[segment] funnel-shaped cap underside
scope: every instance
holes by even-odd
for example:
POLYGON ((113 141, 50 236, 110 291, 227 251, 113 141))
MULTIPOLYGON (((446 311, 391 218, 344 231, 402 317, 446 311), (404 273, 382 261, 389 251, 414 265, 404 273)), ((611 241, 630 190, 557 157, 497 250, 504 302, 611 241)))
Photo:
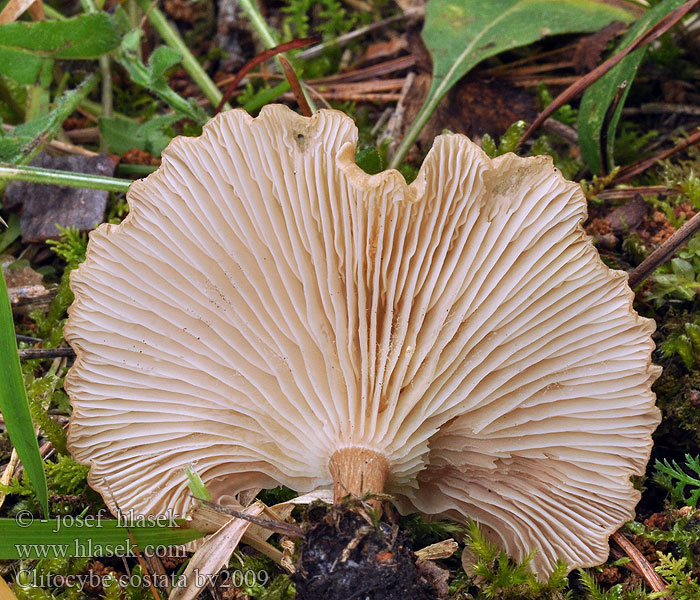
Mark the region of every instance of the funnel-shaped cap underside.
POLYGON ((575 566, 599 563, 607 554, 606 537, 632 515, 638 497, 628 478, 644 470, 658 416, 650 386, 657 372, 650 361, 652 323, 635 315, 625 275, 606 268, 581 228, 586 202, 578 186, 564 180, 546 157, 523 159, 510 155, 491 160, 464 136, 439 136, 414 183, 408 186, 395 170, 370 177, 353 164, 357 132, 351 120, 338 111, 322 111, 308 120, 282 107, 267 107, 256 120, 236 110, 217 116, 198 139, 177 138, 165 152, 161 169, 133 185, 128 195, 131 213, 120 226, 103 225, 92 233, 87 260, 71 278, 76 298, 65 333, 79 357, 66 382, 74 407, 69 436, 70 450, 79 461, 91 464, 90 480, 112 506, 108 485, 122 510, 182 513, 189 503, 184 467, 193 466, 218 499, 243 489, 283 484, 302 492, 331 483, 328 461, 337 449, 357 445, 386 455, 390 471, 388 486, 404 509, 476 518, 492 529, 515 557, 537 547, 536 569, 545 574, 558 556, 575 566))

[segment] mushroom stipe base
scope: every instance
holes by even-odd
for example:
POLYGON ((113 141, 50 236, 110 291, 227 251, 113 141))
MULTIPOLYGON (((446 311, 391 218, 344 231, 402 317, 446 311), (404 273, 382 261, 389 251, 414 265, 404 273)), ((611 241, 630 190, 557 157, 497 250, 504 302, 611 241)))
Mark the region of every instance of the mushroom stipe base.
POLYGON ((324 505, 311 507, 306 516, 306 540, 297 564, 297 570, 293 578, 296 585, 296 600, 347 600, 351 598, 379 600, 438 600, 446 597, 435 580, 435 573, 431 566, 417 560, 405 532, 383 521, 375 525, 361 505, 353 501, 328 507, 324 505))
POLYGON ((384 455, 371 449, 359 447, 349 447, 340 449, 333 454, 329 462, 329 469, 334 481, 334 502, 339 502, 344 496, 351 495, 357 497, 361 497, 368 493, 382 493, 389 473, 389 463, 384 455))

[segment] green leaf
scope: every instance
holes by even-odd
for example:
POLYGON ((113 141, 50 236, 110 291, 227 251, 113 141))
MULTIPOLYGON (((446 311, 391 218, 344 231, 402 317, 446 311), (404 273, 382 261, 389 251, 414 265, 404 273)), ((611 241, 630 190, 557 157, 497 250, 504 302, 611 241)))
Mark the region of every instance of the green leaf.
POLYGON ((146 88, 155 93, 158 97, 184 116, 191 119, 201 125, 208 120, 208 116, 194 100, 188 101, 171 89, 163 72, 181 61, 181 55, 176 51, 167 47, 162 47, 153 52, 146 67, 138 55, 138 47, 141 34, 141 30, 134 30, 125 35, 119 48, 118 57, 119 62, 126 68, 133 82, 146 88))
POLYGON ((633 15, 624 9, 596 0, 492 0, 488 2, 481 0, 431 0, 427 6, 422 37, 433 59, 433 78, 431 87, 420 112, 396 153, 392 166, 397 166, 440 101, 453 85, 477 64, 506 50, 530 44, 546 36, 573 32, 596 31, 615 20, 627 22, 633 19, 633 15))
POLYGON ((97 76, 91 74, 78 88, 68 91, 55 102, 56 106, 53 111, 41 118, 34 119, 14 128, 11 132, 5 133, 0 130, 0 162, 8 162, 20 164, 26 164, 56 135, 65 119, 69 117, 80 103, 90 92, 98 81, 97 76))
POLYGON ((136 554, 129 537, 129 532, 133 535, 140 552, 161 549, 168 546, 180 545, 205 536, 202 532, 176 526, 181 522, 164 516, 139 518, 107 519, 101 515, 93 516, 35 520, 29 512, 20 512, 14 519, 0 518, 0 559, 39 558, 81 556, 102 556, 136 554))
POLYGON ((674 258, 671 262, 671 268, 674 274, 690 282, 695 282, 695 273, 692 264, 685 260, 678 258, 674 258))
POLYGON ((101 134, 107 142, 110 151, 121 155, 129 149, 137 148, 148 152, 152 155, 157 157, 172 139, 170 135, 164 133, 163 129, 181 119, 182 114, 172 114, 154 118, 143 124, 127 119, 117 117, 109 119, 100 118, 99 125, 101 134))
POLYGON ((21 235, 20 218, 16 213, 12 213, 8 218, 7 229, 0 234, 0 255, 21 235))
MULTIPOLYGON (((2 365, 2 377, 0 377, 0 409, 11 441, 36 491, 45 516, 48 516, 48 487, 31 416, 24 386, 16 343, 13 317, 7 289, 2 269, 0 269, 0 365, 2 365)), ((0 539, 13 539, 13 536, 7 537, 0 536, 0 539)))
POLYGON ((384 166, 382 158, 376 148, 372 147, 367 147, 357 153, 355 159, 358 166, 368 174, 377 174, 383 170, 384 166))
POLYGON ((211 494, 202 480, 198 473, 189 466, 184 470, 188 479, 188 487, 193 495, 198 498, 211 501, 212 497, 211 494))
MULTIPOLYGON (((662 461, 656 460, 654 467, 656 471, 654 478, 655 481, 670 492, 672 496, 672 501, 677 504, 690 506, 696 509, 700 496, 700 479, 689 474, 680 467, 675 460, 669 463, 666 458, 662 461), (690 487, 690 491, 686 492, 686 487, 690 487)), ((700 476, 700 458, 686 453, 686 467, 696 475, 700 476)))
MULTIPOLYGON (((579 139, 582 155, 593 174, 600 174, 604 167, 610 171, 614 166, 613 157, 615 134, 625 102, 638 69, 644 59, 648 46, 644 46, 632 52, 601 78, 587 89, 582 98, 578 118, 579 139), (625 81, 627 85, 621 93, 617 104, 604 133, 605 118, 610 106, 618 93, 618 88, 625 81), (606 145, 607 165, 602 164, 601 140, 605 132, 607 139, 606 145)), ((658 22, 665 16, 683 4, 686 0, 663 0, 634 23, 615 49, 615 54, 627 47, 645 31, 658 22)))
POLYGON ((149 58, 149 68, 151 71, 153 77, 159 77, 163 75, 167 69, 181 62, 182 58, 179 52, 167 46, 160 46, 153 52, 149 58))
POLYGON ((119 45, 119 36, 113 19, 105 12, 82 15, 61 21, 18 22, 0 25, 0 73, 10 77, 22 84, 34 84, 37 80, 44 64, 52 59, 68 59, 81 60, 97 58, 111 51, 119 45))

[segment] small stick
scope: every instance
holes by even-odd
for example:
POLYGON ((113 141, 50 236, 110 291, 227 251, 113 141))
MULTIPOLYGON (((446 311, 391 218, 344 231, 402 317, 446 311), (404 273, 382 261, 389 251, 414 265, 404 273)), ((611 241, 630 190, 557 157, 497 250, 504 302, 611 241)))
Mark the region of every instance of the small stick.
POLYGON ((551 63, 539 64, 523 67, 513 67, 513 63, 509 63, 480 71, 481 74, 499 77, 515 77, 525 75, 530 75, 573 67, 573 60, 564 60, 551 63))
POLYGON ((280 44, 261 53, 249 61, 241 68, 236 76, 226 90, 221 100, 214 111, 214 115, 218 114, 229 99, 233 94, 238 85, 245 75, 255 67, 263 62, 276 55, 286 51, 310 45, 318 41, 319 37, 310 37, 295 40, 286 43, 280 44))
POLYGON ((662 19, 625 48, 604 62, 570 86, 555 98, 537 117, 520 139, 518 146, 520 146, 540 127, 543 122, 562 106, 572 99, 576 97, 615 66, 631 52, 652 42, 669 30, 700 2, 700 0, 689 0, 662 19))
POLYGON ((700 128, 680 143, 670 149, 659 152, 653 156, 626 167, 620 171, 614 181, 616 183, 624 182, 641 173, 655 164, 659 161, 663 160, 676 153, 696 143, 700 142, 700 128))
POLYGON ((280 521, 269 520, 250 515, 244 512, 234 510, 217 504, 196 496, 192 495, 191 496, 210 508, 227 515, 238 518, 244 519, 271 531, 292 537, 299 537, 304 538, 305 534, 302 529, 294 525, 280 521))
POLYGON ((372 129, 370 133, 371 136, 375 136, 384 126, 390 118, 393 112, 390 107, 384 110, 375 124, 372 129))
POLYGON ((21 360, 40 359, 52 359, 58 357, 74 357, 75 353, 73 349, 68 347, 60 347, 62 348, 23 349, 19 349, 18 353, 21 360))
POLYGON ((700 107, 693 105, 656 102, 646 103, 637 108, 627 108, 623 110, 623 114, 627 115, 646 114, 686 114, 700 116, 700 107))
POLYGON ((658 575, 651 565, 640 551, 623 535, 619 531, 612 534, 612 538, 625 552, 632 560, 641 571, 645 579, 654 592, 662 592, 666 590, 666 585, 662 578, 658 575))
MULTIPOLYGON (((13 448, 11 454, 9 462, 7 463, 0 479, 0 484, 9 485, 16 470, 19 464, 19 457, 15 448, 13 448)), ((4 503, 6 496, 5 492, 0 491, 0 508, 4 503)))
POLYGON ((303 115, 309 117, 313 115, 313 113, 305 96, 302 87, 294 69, 290 62, 282 55, 280 55, 279 59, 281 63, 286 77, 289 83, 298 105, 303 115))
MULTIPOLYGON (((402 94, 394 93, 362 93, 340 92, 316 92, 316 95, 326 100, 336 100, 360 102, 394 102, 400 100, 402 94)), ((296 95, 292 94, 286 94, 281 97, 288 99, 296 99, 296 95)))
POLYGON ((325 107, 331 109, 332 107, 326 98, 314 87, 308 82, 305 82, 306 89, 308 90, 310 94, 317 98, 325 107))
POLYGON ((407 55, 367 67, 331 76, 315 79, 310 82, 316 85, 347 82, 363 81, 412 67, 417 63, 415 56, 411 55, 407 55))
POLYGON ((543 122, 543 128, 551 133, 557 135, 568 142, 572 144, 578 145, 579 142, 578 133, 575 129, 553 118, 549 118, 543 122))
POLYGON ((68 154, 90 157, 99 156, 99 153, 88 150, 73 144, 56 140, 49 141, 49 148, 68 154))
POLYGON ((365 93, 393 91, 399 91, 404 87, 406 77, 401 78, 387 79, 373 79, 365 81, 361 81, 346 83, 324 83, 318 86, 323 93, 334 92, 365 93))
POLYGON ((662 186, 644 186, 642 187, 635 187, 603 190, 595 195, 601 200, 618 199, 633 198, 638 194, 642 196, 653 196, 661 194, 675 194, 680 192, 672 187, 662 186))
MULTIPOLYGON (((81 155, 90 157, 94 156, 98 156, 98 153, 91 151, 75 145, 57 140, 53 140, 49 142, 49 148, 69 154, 81 155)), ((6 124, 2 124, 2 131, 13 131, 14 127, 6 124)))
POLYGON ((404 13, 378 21, 342 35, 332 40, 326 41, 311 47, 297 54, 296 58, 304 60, 320 56, 328 47, 341 47, 346 45, 352 41, 359 38, 372 31, 414 15, 419 16, 424 10, 414 8, 404 13))
POLYGON ((98 127, 88 127, 87 128, 68 130, 66 134, 71 141, 79 143, 88 143, 98 141, 100 133, 98 127))
POLYGON ((401 129, 406 108, 406 99, 413 85, 416 74, 413 71, 408 73, 403 84, 397 103, 395 110, 390 119, 384 132, 377 141, 379 146, 385 139, 390 139, 388 151, 388 155, 393 155, 398 144, 398 137, 401 129))
POLYGON ((653 252, 638 266, 629 274, 628 284, 633 288, 646 279, 650 275, 660 266, 669 260, 678 249, 682 246, 696 233, 700 230, 700 212, 685 223, 674 233, 658 248, 653 252))
POLYGON ((33 343, 35 344, 44 341, 40 338, 29 336, 24 335, 16 334, 16 341, 19 342, 29 343, 33 343))

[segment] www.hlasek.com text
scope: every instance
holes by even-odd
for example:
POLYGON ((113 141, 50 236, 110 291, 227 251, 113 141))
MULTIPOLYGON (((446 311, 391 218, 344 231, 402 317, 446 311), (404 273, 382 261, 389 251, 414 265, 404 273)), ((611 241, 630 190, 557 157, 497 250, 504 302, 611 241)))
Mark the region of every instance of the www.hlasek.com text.
MULTIPOLYGON (((19 558, 65 558, 70 557, 83 558, 96 556, 105 557, 137 557, 135 547, 128 543, 102 544, 91 539, 83 540, 74 539, 72 543, 54 544, 15 544, 15 549, 19 558)), ((156 556, 160 558, 169 557, 178 557, 185 558, 189 556, 182 546, 146 546, 140 551, 143 556, 156 556)))

